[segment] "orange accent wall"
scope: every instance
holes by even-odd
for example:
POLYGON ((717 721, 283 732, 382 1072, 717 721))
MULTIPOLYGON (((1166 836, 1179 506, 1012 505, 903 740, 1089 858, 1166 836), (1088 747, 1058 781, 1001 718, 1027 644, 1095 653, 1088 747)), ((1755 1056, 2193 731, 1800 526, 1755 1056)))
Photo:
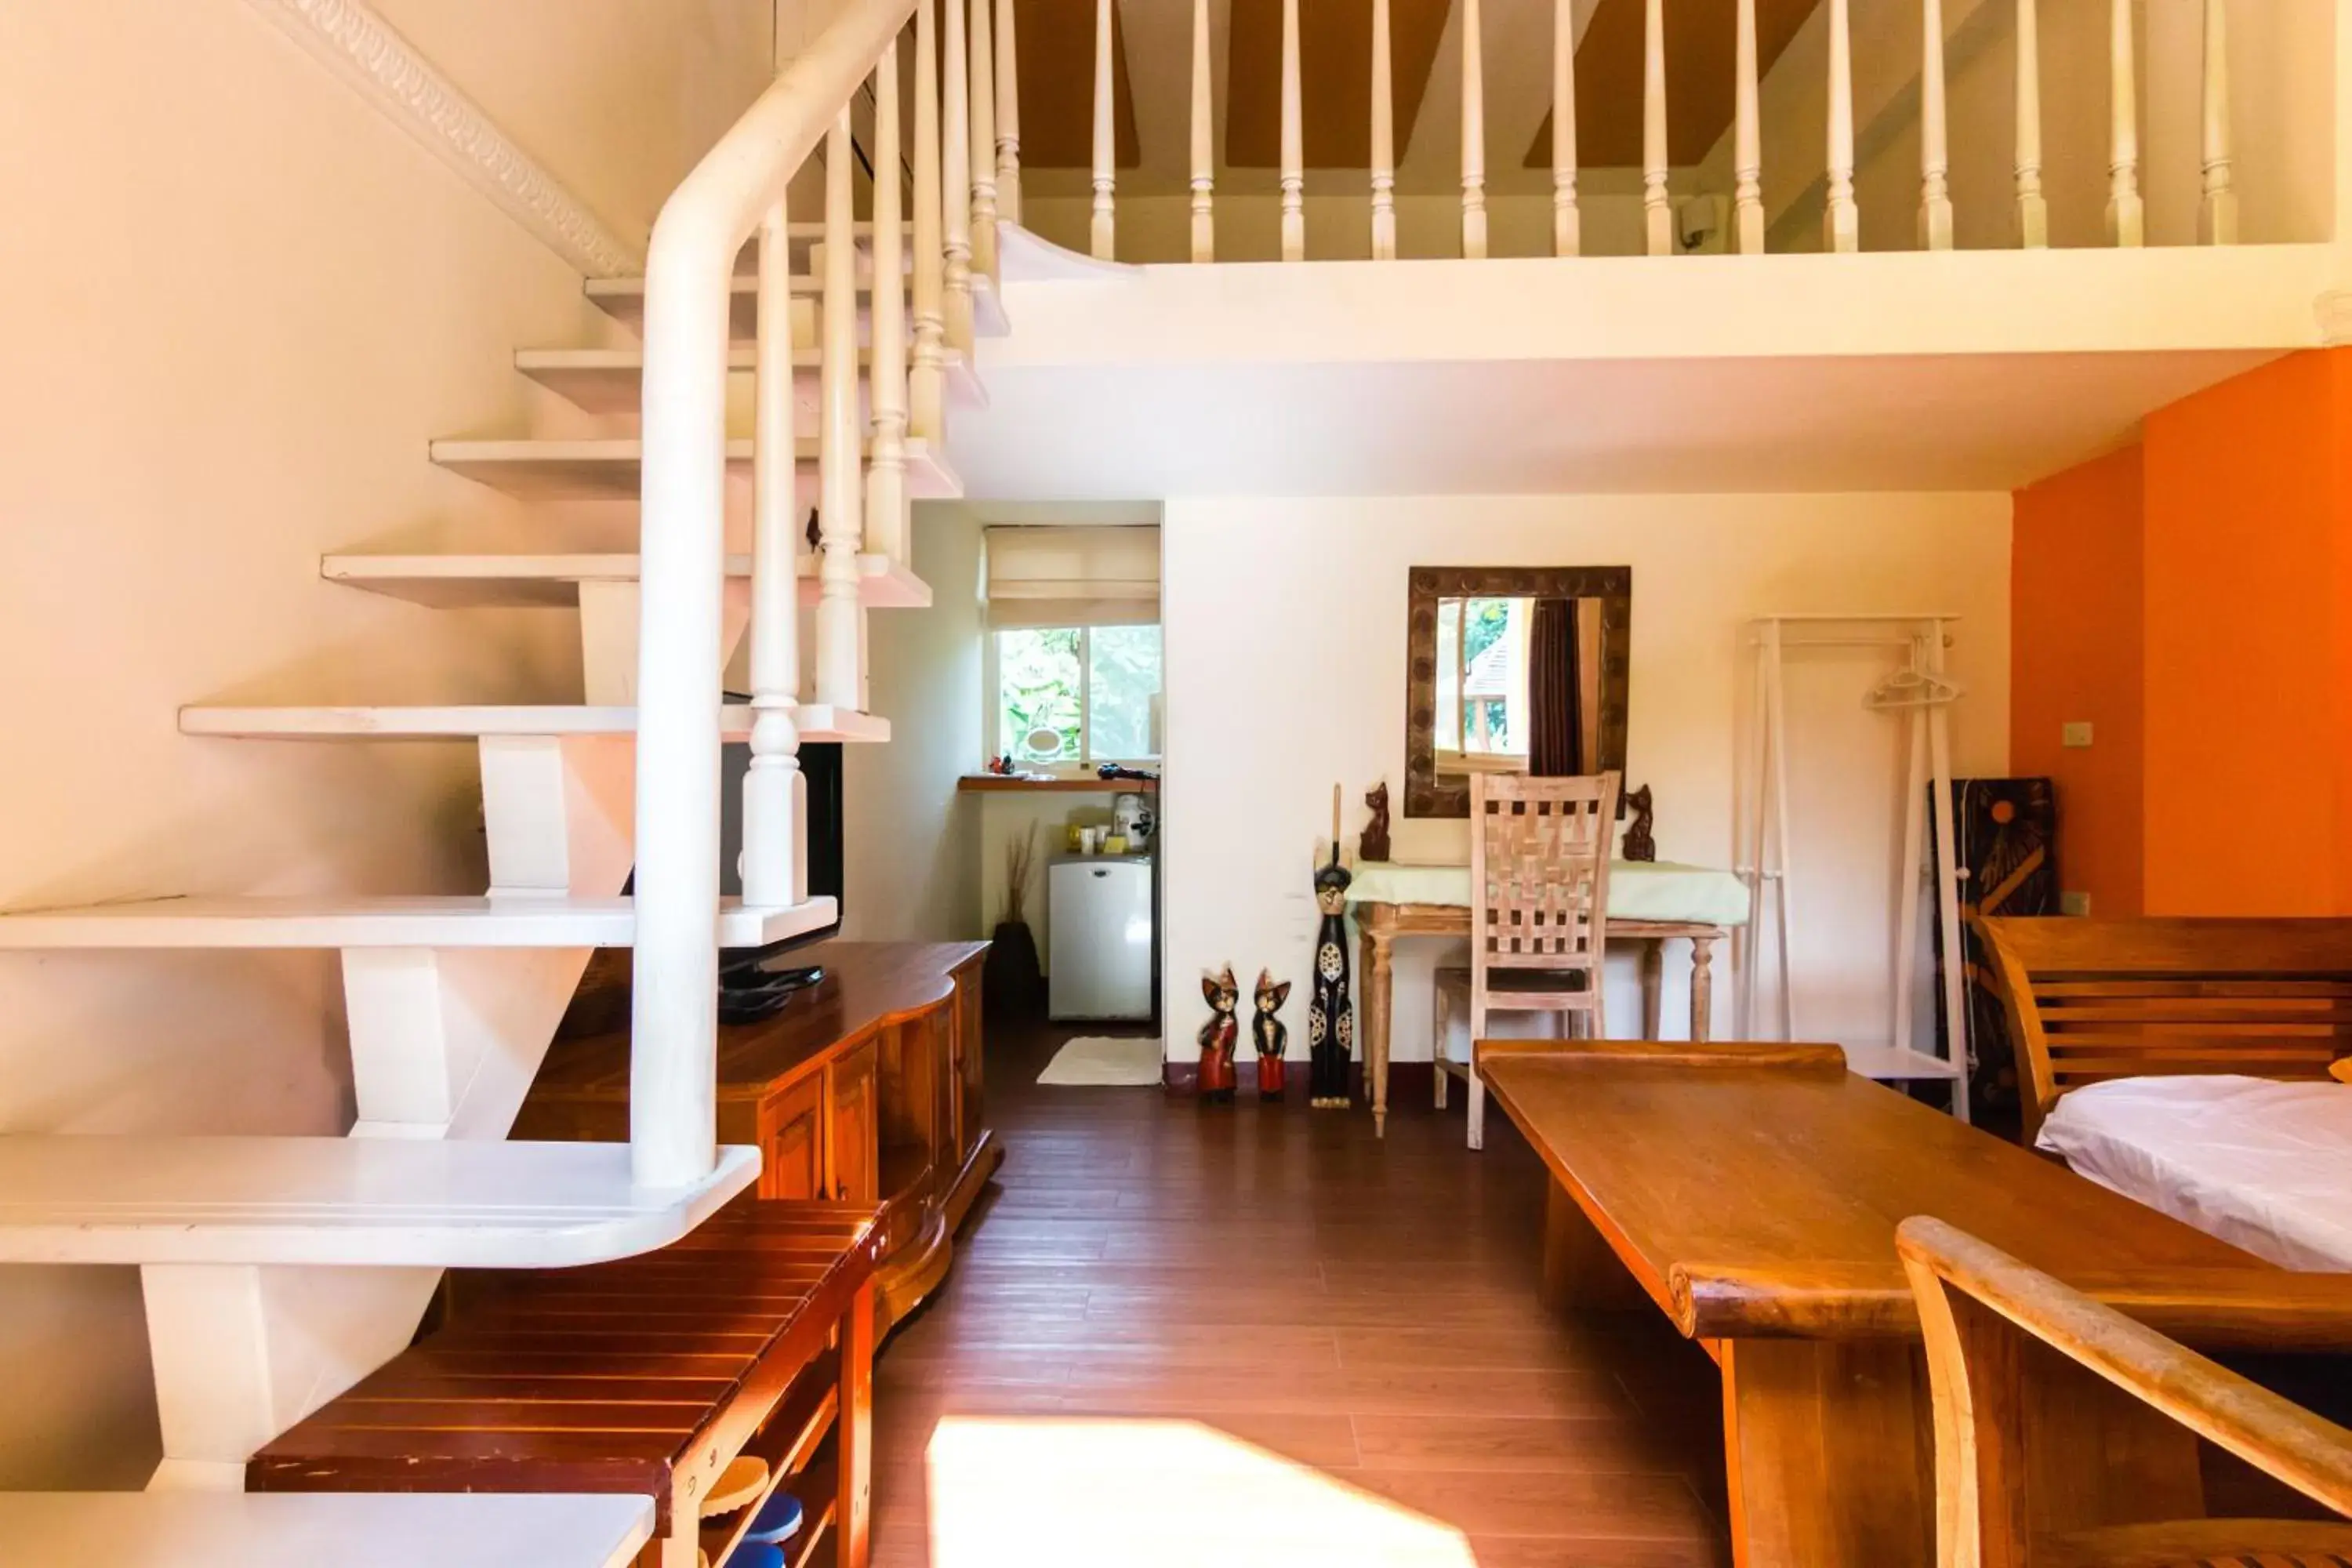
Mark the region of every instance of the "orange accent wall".
POLYGON ((2133 917, 2143 912, 2144 661, 2143 657, 2143 451, 2134 446, 2020 491, 2013 501, 2010 765, 2016 773, 2053 777, 2059 813, 2059 867, 2063 888, 2090 895, 2094 914, 2133 917), (2063 747, 2063 728, 2069 721, 2092 722, 2095 744, 2086 749, 2063 747))
POLYGON ((2352 698, 2352 594, 2347 594, 2347 388, 2352 355, 2315 352, 2293 355, 2162 409, 2146 422, 2146 908, 2148 914, 2292 916, 2352 913, 2351 820, 2352 744, 2340 720, 2352 698))

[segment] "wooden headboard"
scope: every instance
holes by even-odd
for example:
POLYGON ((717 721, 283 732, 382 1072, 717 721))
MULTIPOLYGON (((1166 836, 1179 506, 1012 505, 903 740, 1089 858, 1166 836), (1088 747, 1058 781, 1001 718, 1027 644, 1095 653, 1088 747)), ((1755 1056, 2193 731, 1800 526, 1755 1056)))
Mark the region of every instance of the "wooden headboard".
POLYGON ((2273 1079, 2325 1079, 2340 1058, 2352 1058, 2352 920, 1989 918, 1980 921, 2019 1054, 2029 1140, 2058 1099, 2071 1089, 2106 1079, 2165 1074, 2230 1073, 2273 1079))

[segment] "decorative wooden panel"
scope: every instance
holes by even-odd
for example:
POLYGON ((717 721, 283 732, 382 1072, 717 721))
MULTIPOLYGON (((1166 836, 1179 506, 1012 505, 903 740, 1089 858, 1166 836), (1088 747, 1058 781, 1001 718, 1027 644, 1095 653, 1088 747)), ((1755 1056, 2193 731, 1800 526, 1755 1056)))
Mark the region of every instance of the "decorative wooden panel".
MULTIPOLYGON (((1738 0, 1667 0, 1664 8, 1670 160, 1677 167, 1699 163, 1730 128, 1734 111, 1738 0)), ((1643 0, 1601 0, 1577 53, 1578 158, 1581 167, 1639 167, 1643 161, 1643 0)), ((1756 0, 1759 71, 1768 74, 1819 0, 1756 0)), ((1528 149, 1524 167, 1550 168, 1552 121, 1548 112, 1528 149)), ((1801 172, 1809 180, 1818 169, 1801 172)))
MULTIPOLYGON (((1299 0, 1299 36, 1305 166, 1310 168, 1370 169, 1371 9, 1368 0, 1299 0)), ((1281 34, 1281 5, 1274 0, 1234 0, 1229 22, 1224 158, 1231 168, 1274 168, 1279 164, 1281 34)), ((1394 145, 1407 150, 1446 21, 1447 0, 1391 0, 1391 58, 1395 113, 1394 145)))

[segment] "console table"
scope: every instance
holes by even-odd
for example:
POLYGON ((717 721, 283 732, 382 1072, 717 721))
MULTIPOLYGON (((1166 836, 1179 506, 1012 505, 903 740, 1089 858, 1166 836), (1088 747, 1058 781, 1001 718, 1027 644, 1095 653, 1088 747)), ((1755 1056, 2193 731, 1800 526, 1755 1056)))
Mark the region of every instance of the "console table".
MULTIPOLYGON (((718 1134, 720 1143, 757 1145, 763 1154, 758 1197, 878 1204, 877 1310, 886 1330, 919 1304, 947 1274, 957 1229, 1003 1154, 983 1119, 981 968, 987 943, 832 942, 794 954, 791 962, 823 966, 826 978, 761 1024, 720 1027, 718 1052, 718 1134)), ((625 1141, 629 1085, 628 971, 624 961, 593 969, 516 1121, 514 1138, 625 1141)))
MULTIPOLYGON (((1672 939, 1692 942, 1690 1000, 1691 1038, 1701 1043, 1710 1038, 1713 945, 1748 920, 1748 901, 1746 886, 1730 871, 1674 863, 1618 861, 1610 868, 1608 933, 1609 942, 1643 943, 1643 1038, 1657 1039, 1661 1026, 1664 943, 1672 939)), ((1377 1132, 1384 1132, 1391 1016, 1391 949, 1398 937, 1469 938, 1471 929, 1471 889, 1468 866, 1369 863, 1357 868, 1347 895, 1357 922, 1361 952, 1360 1034, 1377 1132)))

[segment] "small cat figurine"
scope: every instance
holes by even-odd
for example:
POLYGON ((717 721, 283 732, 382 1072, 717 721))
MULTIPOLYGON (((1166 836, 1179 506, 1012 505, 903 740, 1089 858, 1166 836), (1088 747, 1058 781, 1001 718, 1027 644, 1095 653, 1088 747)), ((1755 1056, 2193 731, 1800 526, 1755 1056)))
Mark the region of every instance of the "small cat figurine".
POLYGON ((1286 1087, 1286 1058, 1287 1030, 1276 1016, 1291 993, 1290 982, 1273 983, 1268 971, 1262 970, 1256 984, 1253 1037, 1258 1058, 1258 1090, 1261 1100, 1283 1100, 1286 1087))
POLYGON ((1236 1077, 1234 1061, 1238 1037, 1237 1009, 1240 991, 1229 963, 1219 973, 1202 974, 1202 991, 1213 1015, 1197 1034, 1200 1053, 1198 1095, 1206 1102, 1231 1102, 1235 1097, 1236 1077))

